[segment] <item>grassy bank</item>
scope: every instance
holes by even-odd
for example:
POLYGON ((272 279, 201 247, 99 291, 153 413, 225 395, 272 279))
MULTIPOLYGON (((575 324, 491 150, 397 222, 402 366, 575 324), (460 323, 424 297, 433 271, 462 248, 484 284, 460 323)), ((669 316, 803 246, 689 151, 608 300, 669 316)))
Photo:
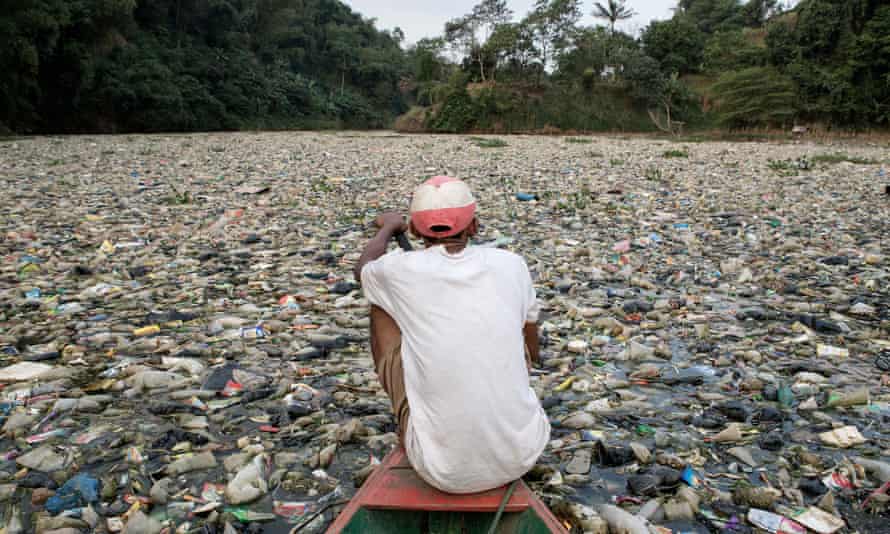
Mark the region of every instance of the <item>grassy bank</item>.
POLYGON ((554 86, 543 88, 491 84, 483 87, 454 89, 438 103, 428 106, 416 106, 395 121, 394 129, 405 132, 474 133, 509 134, 514 133, 655 132, 656 128, 644 110, 634 103, 623 88, 610 86, 598 87, 592 90, 554 86))

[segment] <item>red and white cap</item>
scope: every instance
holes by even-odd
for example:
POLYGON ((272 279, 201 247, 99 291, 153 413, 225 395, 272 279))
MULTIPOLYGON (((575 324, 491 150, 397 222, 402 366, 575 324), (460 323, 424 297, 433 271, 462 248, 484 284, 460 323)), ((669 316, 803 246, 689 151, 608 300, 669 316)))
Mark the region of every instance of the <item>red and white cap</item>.
POLYGON ((426 181, 415 190, 410 208, 411 223, 422 236, 437 238, 449 237, 459 233, 468 227, 475 217, 476 202, 469 188, 466 183, 455 178, 444 176, 436 176, 426 181))

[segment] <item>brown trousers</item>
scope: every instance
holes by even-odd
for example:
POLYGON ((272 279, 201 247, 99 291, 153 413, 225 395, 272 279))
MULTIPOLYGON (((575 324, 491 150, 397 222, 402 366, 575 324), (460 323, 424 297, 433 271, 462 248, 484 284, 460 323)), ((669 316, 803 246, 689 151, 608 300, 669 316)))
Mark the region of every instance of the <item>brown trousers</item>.
POLYGON ((409 414, 409 408, 406 393, 401 352, 401 331, 394 319, 382 309, 372 304, 370 314, 370 331, 371 349, 377 375, 381 384, 391 401, 393 412, 398 425, 398 432, 400 439, 404 442, 404 435, 407 425, 409 414))

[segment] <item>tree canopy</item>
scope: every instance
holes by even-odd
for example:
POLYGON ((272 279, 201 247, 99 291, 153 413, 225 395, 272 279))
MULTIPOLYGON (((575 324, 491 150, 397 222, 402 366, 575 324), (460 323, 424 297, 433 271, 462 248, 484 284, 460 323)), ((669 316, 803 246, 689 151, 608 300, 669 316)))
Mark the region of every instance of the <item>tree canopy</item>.
POLYGON ((627 20, 633 17, 635 13, 632 9, 626 6, 625 0, 608 0, 604 3, 595 1, 593 15, 597 18, 609 21, 611 33, 615 33, 615 26, 617 22, 627 20))
MULTIPOLYGON (((454 91, 463 111, 474 101, 495 96, 513 101, 499 107, 529 118, 526 127, 539 127, 542 114, 550 117, 549 127, 572 128, 597 121, 577 119, 578 111, 596 118, 604 106, 620 106, 649 115, 656 128, 668 129, 665 118, 731 127, 786 126, 796 122, 817 122, 833 127, 871 128, 890 124, 890 6, 879 0, 802 0, 789 10, 780 0, 678 0, 672 18, 652 21, 637 37, 620 31, 620 23, 634 15, 632 1, 618 0, 584 3, 577 0, 537 0, 529 13, 518 22, 500 20, 492 23, 492 32, 471 32, 472 42, 464 49, 467 60, 450 65, 443 59, 440 80, 427 79, 424 83, 438 85, 440 99, 430 101, 434 113, 446 113, 457 106, 439 107, 454 91), (585 105, 571 109, 573 114, 541 113, 546 110, 561 109, 564 97, 585 105), (601 26, 581 26, 580 14, 589 8, 601 26), (494 81, 506 87, 467 92, 473 83, 494 81)), ((477 128, 512 122, 496 117, 474 123, 477 128)), ((446 30, 446 41, 461 42, 446 30)), ((486 116, 477 110, 464 118, 486 116)), ((478 7, 467 17, 477 17, 478 7)))
POLYGON ((323 125, 372 127, 386 125, 392 116, 404 110, 398 83, 410 71, 397 32, 382 32, 338 0, 30 0, 26 2, 6 2, 0 14, 0 40, 10 44, 0 49, 0 65, 7 74, 0 79, 0 122, 19 132, 136 131, 232 129, 250 127, 293 127, 323 125))
POLYGON ((0 0, 0 36, 7 45, 0 50, 0 130, 23 132, 139 131, 322 127, 383 127, 413 106, 410 117, 422 117, 426 129, 454 131, 477 129, 672 129, 670 122, 733 127, 780 126, 814 121, 834 128, 890 127, 890 8, 884 0, 802 0, 789 10, 780 0, 678 0, 671 19, 651 21, 637 36, 621 29, 634 13, 633 0, 535 0, 528 13, 513 13, 507 0, 485 0, 445 24, 442 33, 406 46, 401 30, 383 31, 338 0, 33 0, 18 2, 0 0), (592 13, 599 23, 589 26, 581 23, 583 13, 592 13))

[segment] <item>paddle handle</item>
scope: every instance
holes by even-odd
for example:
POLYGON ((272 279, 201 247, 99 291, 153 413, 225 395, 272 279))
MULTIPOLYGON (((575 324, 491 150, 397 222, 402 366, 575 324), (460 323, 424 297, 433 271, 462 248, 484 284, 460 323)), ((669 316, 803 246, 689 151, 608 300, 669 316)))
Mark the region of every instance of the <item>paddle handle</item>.
POLYGON ((402 232, 395 235, 394 237, 400 248, 407 252, 414 250, 410 242, 407 237, 405 232, 402 232))

